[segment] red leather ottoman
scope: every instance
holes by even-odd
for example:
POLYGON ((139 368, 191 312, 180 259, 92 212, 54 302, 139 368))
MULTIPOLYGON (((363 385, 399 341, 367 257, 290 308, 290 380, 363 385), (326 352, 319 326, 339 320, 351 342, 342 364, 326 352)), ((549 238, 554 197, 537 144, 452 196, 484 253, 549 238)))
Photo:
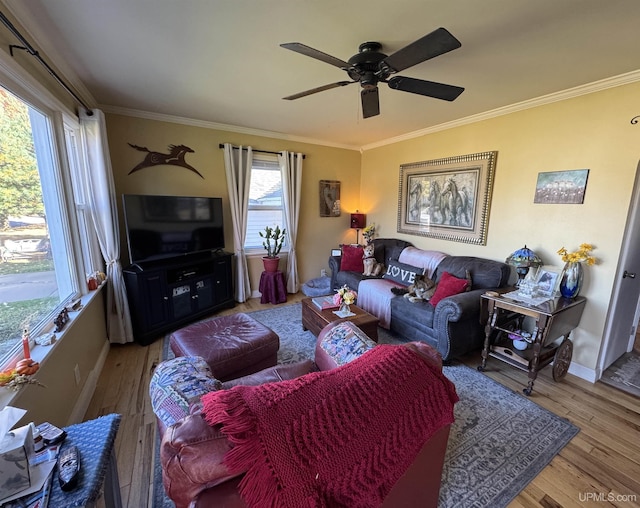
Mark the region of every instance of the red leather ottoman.
POLYGON ((225 381, 254 373, 266 368, 276 365, 279 346, 279 338, 272 330, 244 313, 238 313, 230 315, 218 317, 192 324, 174 332, 170 337, 170 346, 175 356, 200 356, 206 361, 216 379, 225 381))

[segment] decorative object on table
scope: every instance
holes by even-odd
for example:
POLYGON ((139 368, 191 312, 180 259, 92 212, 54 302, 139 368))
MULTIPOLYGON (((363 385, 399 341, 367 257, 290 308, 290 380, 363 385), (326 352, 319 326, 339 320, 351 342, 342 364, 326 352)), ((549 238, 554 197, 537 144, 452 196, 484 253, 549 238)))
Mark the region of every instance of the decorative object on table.
POLYGON ((68 311, 65 307, 58 315, 54 320, 54 324, 56 325, 55 330, 56 333, 61 332, 64 327, 69 320, 69 316, 68 311))
POLYGON ((372 224, 363 229, 363 236, 366 245, 372 243, 374 237, 376 232, 376 228, 375 223, 372 223, 372 224))
POLYGON ((518 289, 517 291, 518 295, 527 298, 532 298, 536 296, 537 292, 537 287, 536 283, 537 277, 537 267, 534 269, 529 269, 525 278, 521 280, 519 278, 517 285, 518 289))
POLYGON ((128 173, 129 175, 139 170, 149 167, 160 165, 170 165, 182 167, 188 169, 204 179, 203 175, 198 172, 194 167, 185 162, 185 155, 188 153, 194 153, 194 150, 184 145, 169 145, 167 154, 151 151, 147 148, 128 143, 133 148, 139 151, 147 152, 145 158, 128 173))
POLYGON ((378 262, 374 255, 374 243, 367 243, 363 249, 363 263, 364 269, 363 274, 366 276, 378 276, 383 273, 385 268, 383 264, 378 262))
POLYGON ((91 274, 87 276, 87 284, 89 290, 96 290, 106 279, 106 275, 100 271, 96 271, 91 274))
POLYGON ((562 270, 557 267, 549 265, 545 265, 538 268, 536 275, 536 283, 535 296, 540 296, 552 298, 557 296, 561 277, 562 270))
POLYGON ((24 327, 22 335, 23 357, 26 359, 30 359, 30 335, 28 327, 24 327))
POLYGON ((590 266, 596 264, 596 259, 591 253, 594 248, 592 244, 582 243, 577 251, 569 252, 563 247, 557 251, 565 263, 560 282, 560 292, 563 297, 568 298, 573 298, 578 295, 582 286, 584 276, 582 264, 583 262, 590 266))
POLYGON ((277 271, 279 260, 278 254, 280 253, 286 236, 286 230, 276 225, 274 228, 266 226, 264 232, 259 232, 260 237, 264 238, 263 245, 267 252, 267 256, 262 257, 265 271, 272 272, 277 271))
POLYGON ((56 337, 54 333, 53 332, 49 332, 41 335, 35 338, 34 342, 39 345, 42 346, 47 346, 51 345, 56 341, 56 337))
POLYGON ((485 246, 487 234, 497 152, 493 151, 400 165, 399 206, 397 224, 397 232, 485 246))
POLYGON ((318 308, 322 310, 333 309, 339 308, 340 305, 334 301, 334 296, 328 295, 327 296, 323 296, 312 298, 313 304, 318 308))
POLYGON ((508 264, 515 267, 516 272, 518 276, 518 280, 515 286, 520 286, 522 282, 529 272, 531 268, 537 268, 543 264, 543 262, 539 256, 525 245, 524 247, 517 250, 507 257, 505 261, 508 264))
POLYGON ((320 217, 335 217, 340 216, 341 212, 340 205, 340 181, 330 180, 320 180, 319 185, 319 191, 320 217))
POLYGON ((23 359, 18 361, 15 367, 0 372, 0 386, 10 389, 17 392, 24 384, 34 384, 43 387, 45 386, 31 376, 39 370, 39 363, 29 358, 30 359, 23 359))
POLYGON ((526 350, 532 342, 532 338, 531 333, 521 330, 516 330, 506 336, 513 341, 513 345, 515 349, 520 350, 526 350))
POLYGON ((340 317, 349 317, 355 315, 350 309, 350 305, 354 304, 357 298, 357 292, 351 289, 346 285, 337 290, 334 296, 334 303, 339 306, 339 310, 333 312, 340 317))
POLYGON ((364 228, 365 228, 366 224, 366 214, 358 213, 358 210, 355 211, 357 212, 350 215, 350 229, 356 229, 356 244, 359 244, 359 231, 364 228))
POLYGON ((538 174, 535 194, 534 203, 551 204, 582 204, 584 200, 589 170, 587 169, 572 170, 549 172, 542 172, 538 174))

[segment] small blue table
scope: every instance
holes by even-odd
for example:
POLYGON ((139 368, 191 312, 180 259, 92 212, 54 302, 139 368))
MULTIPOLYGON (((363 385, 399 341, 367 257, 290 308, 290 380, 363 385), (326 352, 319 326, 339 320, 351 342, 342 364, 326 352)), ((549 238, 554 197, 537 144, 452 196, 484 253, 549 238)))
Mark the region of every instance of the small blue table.
POLYGON ((89 506, 94 506, 99 497, 104 484, 105 507, 110 508, 121 508, 122 504, 121 500, 114 444, 121 418, 120 414, 110 414, 96 419, 63 428, 68 433, 60 451, 72 445, 77 445, 79 452, 81 468, 78 484, 73 490, 66 492, 61 490, 58 479, 57 467, 54 469, 51 495, 49 501, 49 506, 53 508, 71 508, 89 506))

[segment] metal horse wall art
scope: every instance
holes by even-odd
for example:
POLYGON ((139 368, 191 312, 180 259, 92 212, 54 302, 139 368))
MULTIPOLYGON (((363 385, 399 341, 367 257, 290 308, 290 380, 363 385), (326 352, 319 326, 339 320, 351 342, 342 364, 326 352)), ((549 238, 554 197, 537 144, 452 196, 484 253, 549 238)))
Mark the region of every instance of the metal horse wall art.
POLYGON ((193 167, 184 161, 186 153, 194 153, 194 150, 184 145, 168 145, 169 152, 167 154, 151 151, 147 148, 128 143, 133 148, 139 151, 148 152, 144 159, 127 174, 132 174, 132 173, 145 168, 160 165, 170 165, 182 167, 194 172, 203 179, 205 178, 193 167))

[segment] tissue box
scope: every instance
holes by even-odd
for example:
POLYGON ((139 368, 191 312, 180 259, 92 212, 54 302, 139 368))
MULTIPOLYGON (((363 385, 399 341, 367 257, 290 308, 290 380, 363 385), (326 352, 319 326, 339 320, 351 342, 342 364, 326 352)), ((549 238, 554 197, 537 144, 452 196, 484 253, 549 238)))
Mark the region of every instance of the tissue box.
POLYGON ((33 437, 30 424, 10 431, 0 442, 0 500, 4 499, 30 487, 31 483, 28 460, 33 453, 33 437))

